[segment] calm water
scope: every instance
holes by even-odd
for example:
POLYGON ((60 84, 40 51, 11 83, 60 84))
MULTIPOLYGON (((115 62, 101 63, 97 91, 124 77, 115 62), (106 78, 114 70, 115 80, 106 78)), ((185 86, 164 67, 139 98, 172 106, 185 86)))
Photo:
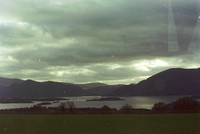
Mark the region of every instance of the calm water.
MULTIPOLYGON (((46 107, 55 107, 59 105, 60 103, 68 101, 73 101, 75 104, 77 108, 81 108, 92 107, 99 108, 103 106, 103 105, 107 105, 113 108, 117 108, 118 109, 122 107, 123 105, 128 104, 132 106, 134 108, 148 108, 148 109, 152 108, 153 104, 159 102, 163 102, 168 103, 174 101, 183 96, 160 96, 152 97, 154 96, 148 97, 127 97, 119 97, 125 100, 115 101, 85 101, 91 99, 97 99, 102 97, 100 96, 83 96, 81 97, 65 97, 66 99, 70 99, 68 100, 63 100, 57 103, 56 103, 52 101, 48 101, 52 103, 51 105, 46 105, 46 107)), ((19 108, 31 107, 32 106, 41 103, 41 101, 36 101, 33 103, 17 103, 4 104, 0 103, 0 109, 4 109, 19 108)))

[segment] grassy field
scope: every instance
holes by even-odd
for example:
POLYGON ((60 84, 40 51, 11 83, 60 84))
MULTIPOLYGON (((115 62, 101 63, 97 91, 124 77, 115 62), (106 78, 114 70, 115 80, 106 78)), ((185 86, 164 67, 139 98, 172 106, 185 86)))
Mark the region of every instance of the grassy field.
POLYGON ((169 114, 145 115, 28 115, 2 114, 0 117, 0 134, 200 134, 200 114, 175 114, 167 115, 169 114))

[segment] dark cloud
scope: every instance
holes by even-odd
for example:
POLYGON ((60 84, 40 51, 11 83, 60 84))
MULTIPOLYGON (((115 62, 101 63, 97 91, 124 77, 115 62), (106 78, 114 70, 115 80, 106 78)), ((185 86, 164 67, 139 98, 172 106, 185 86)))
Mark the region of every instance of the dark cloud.
POLYGON ((195 32, 193 41, 189 50, 196 50, 190 54, 186 54, 174 52, 168 52, 168 50, 173 51, 177 50, 178 46, 176 38, 176 34, 173 23, 168 23, 168 19, 173 21, 172 15, 170 19, 168 18, 168 0, 123 0, 107 0, 103 1, 91 0, 59 0, 55 1, 51 0, 36 0, 32 1, 26 0, 12 0, 12 3, 4 0, 0 0, 1 3, 0 8, 1 15, 0 20, 0 49, 3 50, 0 56, 1 65, 0 66, 0 72, 3 76, 8 77, 31 78, 37 80, 54 80, 79 83, 88 82, 95 82, 99 81, 107 83, 133 83, 145 78, 165 69, 172 67, 194 67, 198 66, 198 48, 199 38, 195 32), (168 29, 172 29, 171 33, 168 37, 168 29))

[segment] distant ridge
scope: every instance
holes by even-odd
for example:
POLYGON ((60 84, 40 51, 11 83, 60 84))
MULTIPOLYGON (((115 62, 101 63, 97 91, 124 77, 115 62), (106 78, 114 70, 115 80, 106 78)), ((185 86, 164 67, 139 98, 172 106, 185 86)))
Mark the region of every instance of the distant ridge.
POLYGON ((162 72, 156 74, 136 84, 124 85, 108 85, 101 83, 94 83, 80 84, 66 83, 50 81, 43 82, 39 82, 31 80, 25 80, 16 79, 0 78, 0 97, 27 97, 25 98, 34 97, 58 97, 81 96, 137 96, 159 96, 182 95, 200 95, 200 68, 196 69, 192 69, 172 68, 174 69, 169 69, 162 72))
POLYGON ((147 79, 142 81, 135 85, 130 85, 124 86, 116 90, 109 94, 109 95, 114 96, 154 96, 165 95, 163 96, 170 95, 199 95, 200 93, 200 69, 188 69, 176 68, 172 68, 174 69, 169 69, 152 76, 147 79))
POLYGON ((64 83, 50 81, 44 82, 38 82, 31 80, 27 80, 19 83, 13 83, 8 86, 0 86, 0 97, 11 97, 15 98, 18 97, 60 97, 75 96, 79 96, 92 95, 92 94, 86 91, 85 91, 81 88, 72 84, 68 84, 64 83))
POLYGON ((83 84, 75 84, 85 90, 87 90, 93 88, 104 86, 107 86, 107 84, 101 83, 87 83, 83 84))
POLYGON ((106 96, 119 88, 125 85, 104 85, 106 86, 101 86, 88 89, 87 91, 88 91, 96 95, 101 96, 106 96))
POLYGON ((23 80, 10 78, 6 78, 0 77, 0 86, 9 86, 10 84, 19 83, 23 82, 23 80))

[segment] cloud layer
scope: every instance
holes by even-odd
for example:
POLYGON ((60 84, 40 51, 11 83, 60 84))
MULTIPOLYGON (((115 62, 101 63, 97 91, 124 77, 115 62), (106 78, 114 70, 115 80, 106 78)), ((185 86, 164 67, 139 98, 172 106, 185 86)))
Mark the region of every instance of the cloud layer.
POLYGON ((94 82, 104 82, 109 84, 124 83, 135 83, 160 71, 173 67, 184 67, 188 68, 195 67, 199 67, 198 59, 199 43, 199 22, 197 25, 194 34, 193 40, 190 46, 191 53, 187 54, 180 54, 176 52, 177 48, 177 43, 175 29, 172 18, 169 11, 168 0, 123 0, 125 1, 117 0, 67 0, 59 0, 55 1, 51 0, 11 0, 9 1, 1 0, 0 10, 1 14, 0 19, 0 72, 2 77, 12 77, 25 79, 46 80, 54 80, 58 81, 79 83, 94 82))

